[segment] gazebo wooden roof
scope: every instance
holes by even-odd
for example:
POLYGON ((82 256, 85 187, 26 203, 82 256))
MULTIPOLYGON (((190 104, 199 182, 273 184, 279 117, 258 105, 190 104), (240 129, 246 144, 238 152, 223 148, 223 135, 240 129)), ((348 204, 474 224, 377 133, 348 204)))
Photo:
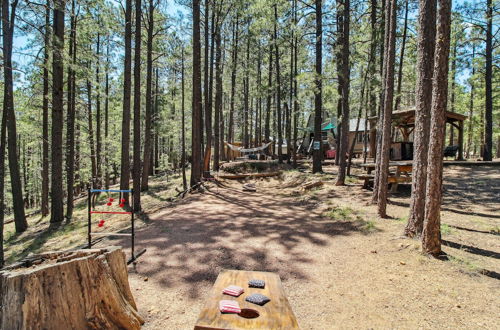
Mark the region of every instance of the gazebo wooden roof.
MULTIPOLYGON (((391 121, 393 126, 400 129, 403 137, 403 141, 408 141, 409 137, 413 130, 415 125, 415 107, 397 111, 392 113, 391 121)), ((463 142, 464 128, 463 121, 468 118, 461 114, 449 111, 446 111, 446 122, 458 130, 458 160, 463 160, 463 142)), ((371 130, 374 135, 376 131, 376 127, 378 116, 374 116, 369 118, 371 130)))

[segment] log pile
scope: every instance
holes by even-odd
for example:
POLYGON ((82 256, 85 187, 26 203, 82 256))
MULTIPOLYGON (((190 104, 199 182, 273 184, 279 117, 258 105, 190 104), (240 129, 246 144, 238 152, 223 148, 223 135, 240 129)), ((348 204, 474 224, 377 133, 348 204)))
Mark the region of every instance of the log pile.
POLYGON ((2 308, 0 312, 0 329, 139 329, 144 322, 139 314, 129 286, 125 255, 120 247, 109 247, 104 249, 90 249, 65 252, 50 252, 29 257, 22 261, 0 271, 0 301, 2 308))

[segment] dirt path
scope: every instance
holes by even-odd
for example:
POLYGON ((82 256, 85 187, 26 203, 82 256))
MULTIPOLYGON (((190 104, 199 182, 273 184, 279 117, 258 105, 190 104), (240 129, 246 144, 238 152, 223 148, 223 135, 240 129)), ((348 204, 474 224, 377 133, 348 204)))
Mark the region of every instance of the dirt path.
MULTIPOLYGON (((420 255, 418 242, 399 238, 404 221, 378 220, 374 217, 374 209, 363 201, 370 194, 357 187, 333 187, 327 183, 324 189, 298 196, 296 187, 276 189, 277 180, 257 181, 258 193, 248 193, 240 191, 241 184, 212 189, 209 193, 193 195, 172 208, 166 208, 150 216, 151 224, 138 233, 140 246, 148 249, 135 268, 131 268, 130 280, 140 311, 147 319, 144 329, 192 329, 207 293, 221 269, 245 269, 277 272, 281 277, 289 300, 301 327, 305 329, 364 328, 443 328, 492 329, 500 327, 498 294, 500 287, 499 280, 467 271, 458 263, 433 260, 420 255), (323 214, 332 207, 339 212, 330 217, 323 214)), ((391 213, 405 212, 405 207, 392 204, 391 213)), ((493 258, 489 267, 500 271, 498 258, 493 258)), ((498 248, 498 236, 488 235, 494 245, 498 248)), ((487 207, 499 205, 497 201, 487 207)))

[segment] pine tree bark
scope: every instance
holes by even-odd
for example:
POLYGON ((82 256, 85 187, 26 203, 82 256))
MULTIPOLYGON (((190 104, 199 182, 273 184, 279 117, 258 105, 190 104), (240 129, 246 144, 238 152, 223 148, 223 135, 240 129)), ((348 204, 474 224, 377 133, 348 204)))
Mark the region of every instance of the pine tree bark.
POLYGON ((134 58, 134 114, 133 137, 133 189, 135 193, 133 195, 133 208, 135 212, 139 212, 141 209, 141 200, 140 196, 141 184, 141 170, 142 166, 141 161, 141 52, 142 32, 141 34, 142 9, 141 0, 135 0, 135 34, 134 51, 135 51, 134 58))
POLYGON ((469 78, 470 88, 469 110, 468 123, 468 130, 467 145, 466 156, 467 160, 470 157, 471 153, 472 139, 473 135, 472 128, 473 123, 474 105, 474 100, 475 94, 474 96, 475 87, 474 82, 475 70, 475 66, 473 65, 475 56, 475 47, 473 43, 472 50, 471 64, 472 68, 471 77, 469 78))
POLYGON ((183 182, 183 189, 185 192, 187 188, 186 171, 186 156, 185 133, 185 74, 184 51, 184 46, 182 46, 181 55, 181 149, 182 147, 181 154, 182 178, 183 182))
POLYGON ((154 0, 149 0, 148 13, 147 42, 146 67, 146 103, 145 116, 144 149, 143 162, 141 186, 141 191, 147 191, 149 187, 149 177, 151 165, 152 139, 152 127, 151 129, 153 98, 152 92, 153 72, 153 62, 152 55, 153 51, 154 13, 155 6, 154 4, 154 0))
MULTIPOLYGON (((96 187, 101 188, 102 186, 102 157, 101 159, 102 154, 101 123, 101 92, 100 73, 101 59, 100 61, 101 38, 99 31, 97 34, 96 53, 96 85, 95 89, 96 93, 96 162, 96 187)), ((100 20, 99 14, 97 20, 99 26, 100 20)))
POLYGON ((248 121, 249 113, 249 87, 250 55, 250 34, 249 23, 248 26, 247 42, 246 53, 245 73, 244 82, 244 109, 243 118, 243 144, 245 148, 249 148, 249 130, 248 125, 249 125, 248 121))
POLYGON ((322 0, 315 0, 316 22, 316 29, 315 33, 316 37, 315 48, 315 78, 314 103, 315 107, 314 118, 314 131, 313 154, 313 173, 322 172, 322 138, 321 134, 322 114, 322 36, 323 32, 322 25, 322 0), (319 149, 317 146, 319 143, 319 149))
POLYGON ((441 252, 440 214, 442 198, 442 184, 443 160, 442 151, 444 147, 444 133, 446 121, 446 114, 448 90, 448 71, 450 40, 451 10, 451 0, 439 0, 438 23, 436 43, 432 89, 431 126, 429 143, 428 164, 426 187, 425 214, 422 238, 422 247, 424 252, 434 256, 439 256, 441 252))
POLYGON ((493 33, 493 7, 492 0, 487 0, 486 17, 486 36, 485 59, 485 102, 484 121, 485 125, 484 130, 484 140, 483 161, 492 161, 493 133, 493 106, 492 83, 492 55, 493 49, 492 45, 493 33))
POLYGON ((432 82, 434 55, 436 27, 436 0, 420 0, 418 21, 420 27, 417 44, 417 80, 415 122, 414 135, 414 147, 412 177, 412 188, 409 219, 404 231, 404 235, 410 237, 414 237, 422 234, 425 206, 425 192, 427 172, 427 161, 429 138, 430 116, 430 111, 432 100, 432 82))
POLYGON ((52 73, 53 77, 52 90, 52 119, 51 158, 51 216, 50 223, 58 223, 62 221, 64 216, 63 211, 63 200, 64 196, 63 187, 63 116, 63 81, 64 69, 63 65, 64 59, 64 4, 64 0, 54 0, 53 23, 53 29, 54 33, 53 38, 53 54, 52 73))
MULTIPOLYGON (((376 71, 376 62, 377 64, 376 55, 378 38, 377 11, 377 0, 370 0, 370 31, 371 35, 370 48, 370 57, 371 61, 369 64, 368 69, 370 77, 369 89, 368 93, 369 103, 369 109, 370 117, 376 116, 377 112, 376 95, 377 78, 376 71)), ((370 127, 370 137, 369 139, 370 147, 369 153, 371 157, 375 158, 376 138, 376 131, 374 127, 370 127)), ((368 156, 365 152, 365 160, 367 156, 368 156)))
POLYGON ((201 108, 201 64, 200 57, 201 59, 200 32, 200 0, 193 0, 193 62, 192 93, 192 150, 191 187, 199 183, 201 178, 201 139, 200 135, 201 117, 202 113, 201 108))
POLYGON ((405 0, 405 11, 403 31, 399 61, 398 73, 397 88, 395 103, 395 111, 398 111, 400 106, 401 98, 402 79, 403 73, 403 68, 405 49, 407 36, 408 22, 408 12, 409 0, 405 0))
POLYGON ((70 220, 73 216, 75 169, 75 140, 76 96, 76 76, 74 66, 76 63, 76 21, 75 12, 76 0, 72 0, 70 24, 69 49, 69 54, 70 62, 68 68, 67 96, 68 100, 67 105, 67 112, 66 157, 67 186, 66 187, 67 192, 66 213, 66 219, 70 220))
MULTIPOLYGON (((294 93, 293 120, 293 167, 297 169, 297 150, 298 128, 299 114, 298 91, 298 84, 297 80, 298 72, 298 38, 295 34, 293 46, 294 50, 294 59, 293 63, 294 71, 293 76, 294 74, 293 95, 294 93)), ((294 25, 298 24, 297 23, 297 0, 293 0, 293 5, 294 25)))
POLYGON ((108 34, 106 49, 106 55, 105 78, 105 118, 104 139, 105 143, 104 158, 104 165, 105 169, 104 178, 104 183, 105 189, 109 189, 110 183, 110 167, 109 160, 110 162, 109 151, 109 143, 108 139, 109 133, 109 80, 110 58, 110 37, 108 34))
MULTIPOLYGON (((96 183, 97 177, 97 162, 94 141, 95 143, 94 135, 93 122, 92 99, 92 86, 91 81, 87 78, 87 97, 88 133, 90 153, 91 165, 91 176, 92 188, 97 189, 96 183)), ((88 62, 87 66, 89 71, 91 71, 91 62, 88 62)))
POLYGON ((50 38, 51 34, 50 23, 50 0, 47 0, 45 11, 44 51, 43 70, 43 90, 42 113, 42 183, 41 206, 41 212, 43 218, 49 214, 49 139, 49 127, 48 123, 49 117, 49 64, 50 38))
MULTIPOLYGON (((0 268, 4 266, 4 228, 5 206, 5 168, 6 140, 6 136, 7 114, 4 106, 2 113, 1 123, 0 130, 0 246, 0 268)), ((3 0, 1 4, 2 6, 2 10, 0 10, 1 17, 0 17, 2 25, 2 31, 4 26, 3 20, 4 14, 3 8, 7 1, 3 0)))
POLYGON ((238 58, 238 49, 239 29, 238 25, 239 21, 239 16, 236 12, 236 20, 233 26, 233 47, 231 77, 231 85, 230 108, 229 116, 228 133, 228 137, 227 139, 229 143, 234 143, 234 115, 235 111, 234 109, 235 101, 236 81, 238 58))
POLYGON ((3 0, 2 5, 3 52, 4 76, 4 95, 3 106, 6 117, 7 141, 7 145, 13 205, 15 228, 17 233, 23 232, 29 227, 25 215, 24 202, 21 181, 17 148, 18 144, 17 136, 16 119, 14 108, 13 81, 12 55, 13 37, 15 24, 16 10, 18 1, 16 0, 11 4, 8 0, 3 0))
POLYGON ((383 118, 381 130, 382 135, 380 153, 380 160, 379 171, 375 174, 379 177, 378 182, 378 215, 383 218, 387 217, 386 209, 387 203, 387 191, 388 179, 389 159, 391 140, 391 129, 394 89, 394 76, 396 25, 397 5, 396 0, 391 0, 386 3, 386 17, 389 21, 389 32, 387 42, 385 46, 387 54, 387 62, 385 66, 384 98, 383 111, 383 118))
POLYGON ((283 138, 282 129, 282 122, 281 99, 281 78, 279 53, 279 49, 277 37, 278 14, 277 10, 277 6, 275 3, 274 8, 274 14, 275 18, 274 23, 274 39, 275 55, 276 77, 276 99, 277 121, 277 125, 278 141, 277 145, 278 149, 277 153, 278 157, 278 162, 281 163, 283 162, 282 151, 283 138))
MULTIPOLYGON (((120 187, 121 190, 129 190, 130 172, 130 130, 131 108, 131 72, 132 50, 132 0, 126 0, 125 9, 125 37, 124 66, 123 99, 122 121, 121 154, 120 187)), ((128 193, 122 195, 128 204, 129 202, 128 193)))
POLYGON ((343 18, 341 54, 342 61, 341 61, 342 91, 341 99, 342 109, 341 126, 340 147, 337 154, 339 161, 338 175, 336 181, 336 185, 345 185, 346 170, 347 164, 346 159, 348 150, 349 128, 350 115, 349 102, 350 80, 349 46, 350 24, 350 0, 341 1, 343 8, 343 18))
POLYGON ((270 142, 271 133, 271 129, 270 125, 271 121, 271 107, 273 91, 272 85, 273 63, 273 50, 272 39, 269 45, 269 53, 268 76, 267 93, 266 108, 266 112, 264 132, 265 137, 263 141, 270 142))
POLYGON ((217 25, 215 31, 215 46, 216 50, 215 63, 215 107, 214 130, 214 152, 213 167, 215 171, 219 171, 220 149, 220 115, 222 111, 222 78, 221 63, 222 59, 221 38, 221 31, 220 31, 222 22, 220 22, 220 16, 217 19, 217 25))

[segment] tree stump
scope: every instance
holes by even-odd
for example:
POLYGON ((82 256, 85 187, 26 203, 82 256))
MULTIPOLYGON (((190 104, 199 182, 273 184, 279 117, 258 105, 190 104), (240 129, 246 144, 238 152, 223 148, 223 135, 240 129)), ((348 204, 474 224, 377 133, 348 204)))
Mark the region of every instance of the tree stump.
POLYGON ((120 247, 109 247, 104 249, 89 249, 64 252, 51 252, 29 257, 18 263, 3 269, 0 273, 0 302, 2 307, 0 313, 0 329, 139 329, 144 320, 139 314, 129 286, 125 255, 120 247))

